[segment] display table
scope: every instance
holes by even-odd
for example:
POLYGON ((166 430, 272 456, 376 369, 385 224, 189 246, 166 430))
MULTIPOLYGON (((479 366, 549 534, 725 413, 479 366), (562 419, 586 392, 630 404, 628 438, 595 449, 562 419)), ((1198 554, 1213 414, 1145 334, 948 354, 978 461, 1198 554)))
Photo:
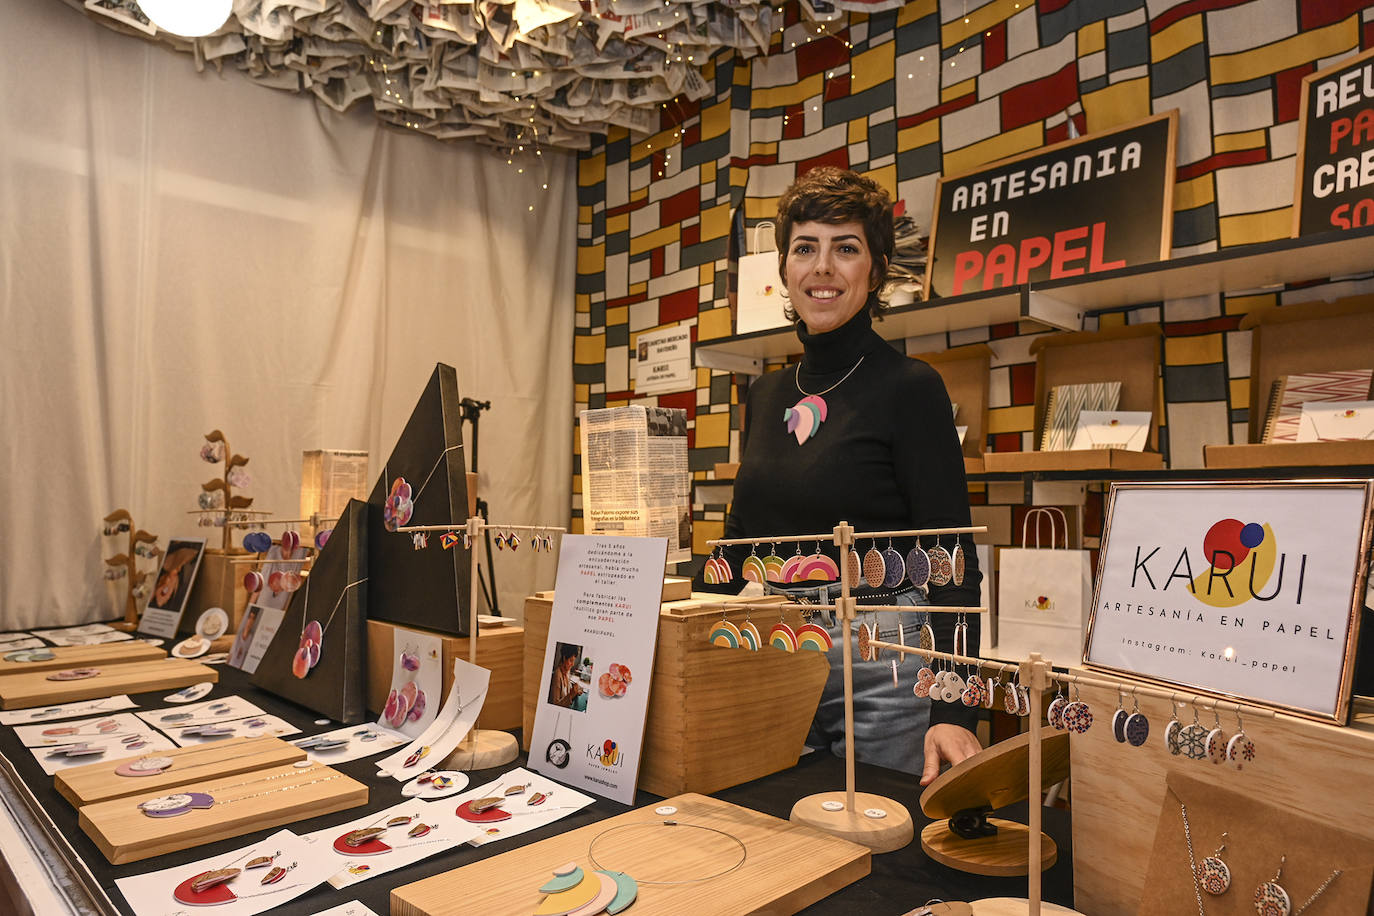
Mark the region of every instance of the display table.
MULTIPOLYGON (((130 913, 114 884, 116 878, 144 873, 222 853, 268 836, 268 830, 123 866, 110 866, 78 826, 76 810, 55 790, 52 777, 44 776, 32 755, 20 745, 11 728, 0 729, 0 799, 0 912, 62 916, 51 901, 52 885, 66 890, 68 898, 83 899, 82 908, 70 907, 67 912, 130 913), (2 822, 8 806, 25 838, 2 822), (35 861, 48 875, 34 876, 35 861), (36 805, 36 811, 24 802, 27 794, 36 805), (62 857, 73 855, 81 861, 72 864, 62 857), (12 906, 5 893, 18 894, 12 906), (27 847, 37 855, 24 856, 27 847)), ((948 899, 1026 895, 1026 879, 975 877, 935 864, 914 844, 896 852, 873 857, 871 874, 803 911, 816 914, 903 914, 934 897, 948 899)), ((382 916, 390 914, 389 889, 482 860, 632 809, 600 799, 595 804, 543 829, 479 848, 461 847, 339 892, 326 884, 271 912, 304 916, 357 898, 382 916)), ((798 798, 844 783, 843 761, 826 753, 811 753, 790 769, 714 794, 718 798, 784 819, 798 798)), ((317 715, 255 689, 241 672, 220 665, 221 680, 210 696, 216 698, 237 694, 302 728, 302 737, 336 728, 338 723, 315 726, 317 715)), ((1059 862, 1044 875, 1047 901, 1071 904, 1072 872, 1068 813, 1047 808, 1043 823, 1060 850, 1059 862)), ((920 814, 920 789, 913 776, 859 764, 858 787, 901 801, 914 815, 918 832, 929 820, 920 814)), ((335 765, 337 769, 370 787, 368 810, 380 810, 401 801, 400 782, 376 778, 375 757, 335 765)), ((317 817, 288 826, 299 834, 354 820, 364 808, 317 817)), ((142 709, 162 708, 166 691, 132 696, 142 709)), ((476 786, 525 761, 523 753, 517 762, 495 770, 470 774, 476 786)), ((1002 816, 1025 822, 1025 804, 1002 811, 1002 816)), ((636 806, 654 803, 659 797, 640 791, 636 806)))

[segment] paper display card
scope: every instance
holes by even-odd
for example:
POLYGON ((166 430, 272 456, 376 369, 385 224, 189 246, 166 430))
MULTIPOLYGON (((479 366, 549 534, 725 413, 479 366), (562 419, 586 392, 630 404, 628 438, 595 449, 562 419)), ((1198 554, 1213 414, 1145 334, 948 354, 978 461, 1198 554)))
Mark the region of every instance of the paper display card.
POLYGON ((175 638, 206 544, 204 539, 183 539, 172 539, 168 544, 147 605, 139 622, 140 632, 167 638, 175 638))
POLYGON ((956 429, 958 435, 960 446, 964 444, 967 432, 969 427, 967 426, 957 426, 956 429))
POLYGON ((1358 401, 1369 400, 1374 379, 1374 370, 1367 369, 1292 374, 1279 377, 1273 381, 1266 411, 1262 442, 1267 443, 1299 440, 1302 424, 1303 405, 1308 403, 1358 401))
POLYGON ((185 747, 211 743, 235 738, 282 737, 299 734, 300 729, 285 720, 273 715, 262 715, 204 726, 202 730, 194 726, 165 729, 179 746, 185 747))
POLYGON ((1079 415, 1070 446, 1070 450, 1119 449, 1139 452, 1144 450, 1148 440, 1149 427, 1152 420, 1152 411, 1108 411, 1082 410, 1079 415))
POLYGON ((44 724, 16 727, 16 735, 33 754, 45 774, 52 775, 63 769, 148 754, 158 751, 175 749, 176 745, 135 716, 126 712, 112 715, 56 724, 44 724))
POLYGON ((399 731, 413 739, 424 733, 440 711, 436 703, 441 695, 442 681, 442 641, 439 636, 407 630, 403 639, 398 638, 395 643, 397 654, 393 662, 393 673, 387 699, 378 721, 380 725, 399 731))
POLYGON ((137 705, 125 694, 95 700, 75 702, 53 706, 36 707, 25 709, 0 712, 0 725, 13 726, 39 722, 62 720, 74 716, 95 714, 133 708, 137 705))
POLYGON ((485 702, 489 686, 490 671, 459 659, 454 659, 454 679, 444 704, 431 724, 405 748, 378 763, 379 775, 389 775, 400 781, 406 781, 435 766, 455 750, 473 727, 485 702))
POLYGON ((675 326, 660 331, 642 332, 638 337, 635 365, 635 392, 639 395, 653 395, 695 389, 695 372, 692 362, 691 331, 687 326, 675 326))
POLYGON ((434 804, 440 804, 446 801, 463 817, 469 817, 482 826, 482 831, 468 841, 474 847, 509 838, 550 824, 593 803, 596 799, 523 768, 517 768, 486 784, 434 804), (472 803, 480 799, 497 799, 501 802, 488 810, 473 814, 472 803))
POLYGON ((42 640, 25 633, 10 633, 0 636, 0 652, 7 652, 31 648, 41 648, 46 645, 42 640))
POLYGON ((1053 387, 1048 395, 1040 448, 1043 451, 1060 451, 1068 449, 1080 414, 1083 410, 1094 411, 1115 411, 1119 404, 1121 382, 1108 382, 1062 385, 1053 387))
POLYGON ((336 864, 329 850, 308 842, 289 830, 282 830, 255 844, 194 862, 136 876, 116 879, 116 884, 135 916, 171 916, 204 910, 222 916, 252 916, 283 904, 305 893, 329 878, 336 864), (194 885, 196 879, 221 869, 235 872, 227 880, 197 889, 194 885))
POLYGON ((310 916, 380 916, 374 911, 355 899, 349 902, 310 914, 310 916))
POLYGON ((479 827, 456 816, 453 801, 446 799, 429 802, 410 798, 391 807, 336 826, 326 828, 307 835, 307 840, 316 847, 327 851, 332 866, 328 883, 336 889, 346 887, 449 850, 474 838, 480 831, 479 827), (361 842, 357 831, 379 829, 376 835, 361 842), (350 834, 355 843, 349 843, 350 834))
POLYGON ((628 804, 633 804, 640 760, 661 604, 666 541, 658 538, 615 538, 587 535, 564 536, 530 743, 530 767, 579 788, 628 804))
POLYGON ((299 563, 281 561, 299 559, 309 555, 309 548, 297 545, 288 556, 284 557, 280 544, 275 544, 265 553, 264 561, 259 571, 264 584, 261 589, 249 596, 252 603, 265 608, 284 610, 291 599, 292 594, 298 589, 288 589, 291 582, 299 583, 303 565, 299 563), (273 583, 279 584, 283 578, 287 585, 275 590, 271 587, 273 583), (274 579, 274 574, 281 574, 280 579, 274 579))
POLYGON ((116 630, 106 624, 87 624, 73 627, 45 630, 34 630, 33 635, 40 637, 57 646, 90 645, 133 639, 132 635, 127 632, 116 630))
POLYGON ((1369 532, 1370 483, 1361 480, 1286 483, 1142 484, 1112 485, 1088 640, 1087 661, 1093 666, 1145 676, 1185 689, 1194 687, 1285 708, 1310 717, 1344 722, 1351 693, 1353 657, 1369 532))
POLYGON ((232 695, 219 699, 211 699, 196 703, 175 705, 161 709, 139 711, 136 715, 149 724, 165 731, 182 728, 192 724, 213 724, 255 716, 266 715, 265 711, 253 703, 239 696, 232 695))
POLYGON ((246 609, 228 656, 228 664, 251 674, 255 672, 273 637, 279 628, 285 612, 281 609, 252 604, 246 609))
POLYGON ((1360 400, 1361 401, 1309 402, 1303 404, 1297 440, 1301 442, 1374 439, 1374 401, 1360 400))
POLYGON ((375 724, 345 726, 331 731, 292 741, 291 743, 307 751, 307 757, 314 762, 326 765, 332 765, 379 754, 408 743, 407 737, 400 733, 375 724))

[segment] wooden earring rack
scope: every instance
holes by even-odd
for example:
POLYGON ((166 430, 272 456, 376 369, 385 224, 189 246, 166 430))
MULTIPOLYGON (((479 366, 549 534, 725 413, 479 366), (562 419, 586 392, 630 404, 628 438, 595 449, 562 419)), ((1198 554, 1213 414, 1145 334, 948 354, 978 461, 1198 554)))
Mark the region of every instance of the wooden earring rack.
MULTIPOLYGON (((123 508, 114 511, 102 519, 108 525, 116 525, 121 522, 127 522, 129 530, 128 544, 125 551, 105 559, 105 564, 111 568, 126 568, 126 595, 124 605, 124 622, 128 629, 136 628, 140 617, 139 598, 133 593, 149 576, 149 571, 139 571, 136 547, 141 544, 156 544, 157 536, 134 525, 131 514, 123 508)), ((162 556, 162 548, 154 546, 149 556, 155 558, 162 556)))
POLYGON ((222 444, 224 455, 224 470, 222 476, 202 485, 202 490, 208 492, 219 490, 223 492, 225 501, 223 510, 207 510, 213 512, 223 512, 225 520, 222 535, 222 550, 226 553, 231 552, 231 528, 228 522, 231 513, 246 511, 253 502, 253 497, 235 496, 229 478, 233 468, 248 465, 249 458, 232 452, 228 440, 220 430, 216 429, 205 435, 206 442, 218 442, 222 444))
MULTIPOLYGON (((489 530, 509 532, 551 533, 566 534, 566 528, 553 526, 507 525, 490 523, 478 516, 470 516, 462 526, 434 525, 398 527, 395 533, 456 533, 461 530, 465 532, 471 546, 469 550, 471 563, 470 578, 469 663, 476 666, 478 657, 479 544, 486 542, 482 535, 489 530)), ((517 759, 519 752, 519 745, 514 736, 506 731, 479 729, 480 715, 459 747, 441 765, 447 768, 467 771, 485 769, 503 765, 517 759)))

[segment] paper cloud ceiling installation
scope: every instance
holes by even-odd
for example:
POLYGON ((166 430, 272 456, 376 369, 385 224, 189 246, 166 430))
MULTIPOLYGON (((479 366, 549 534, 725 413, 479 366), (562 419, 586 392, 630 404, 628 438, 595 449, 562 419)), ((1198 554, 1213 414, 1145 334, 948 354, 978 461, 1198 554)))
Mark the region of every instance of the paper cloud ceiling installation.
POLYGON ((232 15, 215 34, 192 40, 158 30, 133 0, 84 0, 84 9, 109 27, 167 43, 193 55, 196 67, 237 68, 267 87, 312 94, 339 112, 369 100, 379 119, 443 139, 469 137, 504 148, 533 145, 585 149, 612 124, 640 133, 656 130, 659 110, 677 98, 703 99, 712 92, 698 70, 715 51, 732 48, 747 57, 805 41, 838 41, 849 11, 872 12, 901 6, 901 0, 772 3, 743 0, 722 3, 673 0, 492 0, 416 3, 405 0, 234 0, 232 15))

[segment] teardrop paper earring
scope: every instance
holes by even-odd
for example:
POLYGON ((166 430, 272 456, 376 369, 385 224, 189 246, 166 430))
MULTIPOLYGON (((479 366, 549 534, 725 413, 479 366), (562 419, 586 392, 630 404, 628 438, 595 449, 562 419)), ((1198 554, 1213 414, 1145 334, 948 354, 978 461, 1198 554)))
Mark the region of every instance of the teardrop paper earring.
POLYGON ((882 554, 876 548, 876 541, 865 554, 863 561, 863 578, 869 587, 874 588, 881 587, 885 579, 885 562, 882 554))

